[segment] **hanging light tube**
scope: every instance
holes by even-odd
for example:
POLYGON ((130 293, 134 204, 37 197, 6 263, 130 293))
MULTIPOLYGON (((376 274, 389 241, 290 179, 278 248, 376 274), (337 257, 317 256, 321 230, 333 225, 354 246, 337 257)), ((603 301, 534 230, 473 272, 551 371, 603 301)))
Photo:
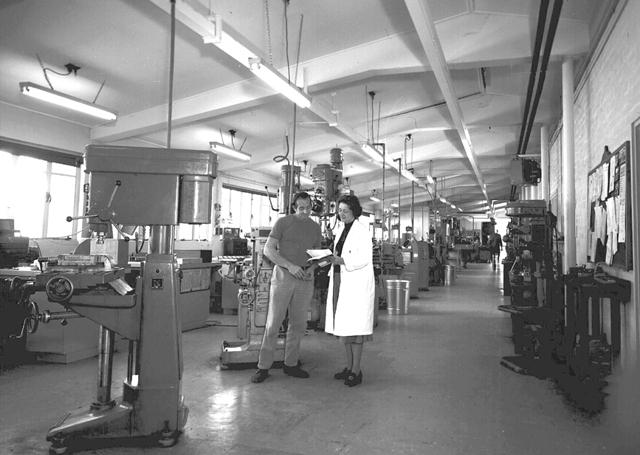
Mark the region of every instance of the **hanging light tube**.
POLYGON ((75 97, 29 82, 20 82, 19 86, 22 94, 35 98, 73 110, 87 114, 108 121, 116 120, 117 114, 114 112, 102 107, 75 97))
POLYGON ((417 177, 410 171, 406 169, 402 169, 400 172, 402 176, 409 180, 417 183, 418 181, 417 177))
POLYGON ((379 163, 382 163, 383 159, 382 155, 370 144, 365 142, 365 143, 360 144, 362 151, 368 156, 375 161, 379 163))
MULTIPOLYGON (((184 22, 195 31, 202 36, 204 43, 212 44, 250 70, 260 79, 272 88, 295 103, 302 108, 308 108, 311 104, 311 98, 298 87, 291 83, 277 70, 266 63, 249 47, 233 36, 236 32, 229 33, 229 27, 223 28, 222 21, 219 16, 206 17, 183 0, 175 4, 179 20, 184 22)), ((150 0, 154 4, 168 12, 166 0, 150 0)))
POLYGON ((251 159, 251 155, 247 153, 240 151, 217 142, 210 142, 210 148, 212 152, 226 156, 232 158, 244 161, 248 161, 251 159))
POLYGON ((252 72, 256 76, 275 90, 302 108, 309 108, 312 103, 310 97, 297 87, 292 84, 274 68, 264 62, 258 57, 249 59, 249 68, 252 72))

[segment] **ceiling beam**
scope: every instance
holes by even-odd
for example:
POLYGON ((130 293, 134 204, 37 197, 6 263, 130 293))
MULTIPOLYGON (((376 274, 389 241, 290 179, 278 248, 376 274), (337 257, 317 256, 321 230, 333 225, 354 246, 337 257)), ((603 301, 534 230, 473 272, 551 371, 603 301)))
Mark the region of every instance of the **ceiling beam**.
MULTIPOLYGON (((252 80, 247 80, 210 90, 190 97, 180 99, 173 101, 172 124, 175 127, 196 121, 219 116, 260 105, 270 98, 276 96, 274 92, 263 84, 259 84, 252 80)), ((92 128, 90 134, 91 140, 101 142, 115 141, 159 131, 167 126, 168 105, 164 103, 131 114, 120 116, 117 121, 109 124, 92 128)))
POLYGON ((482 174, 479 170, 468 130, 464 121, 461 108, 456 96, 452 79, 442 49, 431 13, 425 0, 404 0, 419 37, 424 51, 431 66, 437 81, 443 94, 454 125, 462 143, 468 160, 474 172, 478 184, 488 203, 489 199, 486 191, 482 174))
MULTIPOLYGON (((395 34, 302 62, 298 65, 304 69, 305 82, 311 94, 315 91, 325 91, 353 83, 358 80, 391 74, 403 74, 429 70, 429 61, 416 57, 414 50, 410 48, 411 34, 395 34)), ((214 89, 174 101, 172 124, 177 126, 208 118, 213 118, 266 103, 277 94, 253 77, 227 86, 214 89)), ((109 142, 158 131, 166 127, 167 105, 161 104, 141 111, 122 116, 114 123, 93 128, 90 134, 92 140, 98 142, 109 142)), ((188 3, 178 0, 176 18, 203 38, 211 38, 212 30, 202 24, 210 24, 203 14, 203 21, 195 22, 180 12, 182 8, 192 8, 188 3)), ((323 120, 332 123, 336 120, 329 106, 316 97, 312 102, 311 111, 323 120)), ((336 129, 352 142, 357 144, 365 139, 348 126, 341 125, 336 129)), ((224 23, 223 30, 248 47, 243 37, 224 23)), ((166 12, 170 14, 170 2, 163 0, 148 0, 166 12)), ((286 71, 286 67, 278 69, 283 75, 286 71)))

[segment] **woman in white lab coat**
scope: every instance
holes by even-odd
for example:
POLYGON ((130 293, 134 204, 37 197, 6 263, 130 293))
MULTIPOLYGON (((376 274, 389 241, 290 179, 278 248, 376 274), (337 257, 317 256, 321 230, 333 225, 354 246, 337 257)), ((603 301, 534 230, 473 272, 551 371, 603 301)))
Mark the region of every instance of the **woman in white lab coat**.
POLYGON ((338 202, 338 214, 341 221, 334 239, 334 252, 330 274, 330 281, 328 290, 325 331, 339 337, 345 346, 347 367, 334 375, 335 379, 344 380, 344 384, 351 387, 362 383, 362 372, 360 366, 364 342, 372 340, 374 317, 374 277, 372 255, 372 238, 368 226, 357 219, 363 211, 357 197, 351 195, 341 196, 338 202))

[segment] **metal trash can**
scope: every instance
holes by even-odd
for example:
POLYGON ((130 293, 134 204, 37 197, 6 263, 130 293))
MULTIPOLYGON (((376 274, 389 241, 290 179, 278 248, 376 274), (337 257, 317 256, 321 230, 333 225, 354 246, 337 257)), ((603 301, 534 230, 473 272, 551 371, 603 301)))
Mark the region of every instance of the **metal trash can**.
POLYGON ((410 282, 406 280, 387 280, 386 284, 387 290, 387 313, 390 315, 403 315, 408 313, 409 306, 410 292, 409 285, 410 287, 410 282))
POLYGON ((417 272, 409 272, 405 271, 401 274, 400 279, 410 281, 409 288, 409 292, 410 298, 415 298, 419 297, 419 292, 417 282, 417 272))
POLYGON ((450 286, 454 284, 455 280, 455 267, 451 265, 444 265, 444 285, 446 286, 450 286))

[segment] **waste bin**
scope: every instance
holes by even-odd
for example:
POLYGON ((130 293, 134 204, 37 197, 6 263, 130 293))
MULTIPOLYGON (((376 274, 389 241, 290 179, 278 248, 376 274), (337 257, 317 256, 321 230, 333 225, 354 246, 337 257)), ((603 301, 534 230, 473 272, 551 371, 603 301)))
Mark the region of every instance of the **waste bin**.
POLYGON ((450 265, 444 265, 444 285, 446 286, 450 286, 454 284, 455 280, 455 270, 454 266, 450 265))
POLYGON ((409 292, 410 298, 415 298, 419 297, 419 292, 417 282, 417 272, 412 272, 404 271, 399 279, 410 281, 409 288, 409 292))
POLYGON ((409 306, 410 292, 409 288, 410 282, 406 280, 387 280, 386 284, 387 288, 387 313, 390 315, 403 315, 408 313, 409 306))

